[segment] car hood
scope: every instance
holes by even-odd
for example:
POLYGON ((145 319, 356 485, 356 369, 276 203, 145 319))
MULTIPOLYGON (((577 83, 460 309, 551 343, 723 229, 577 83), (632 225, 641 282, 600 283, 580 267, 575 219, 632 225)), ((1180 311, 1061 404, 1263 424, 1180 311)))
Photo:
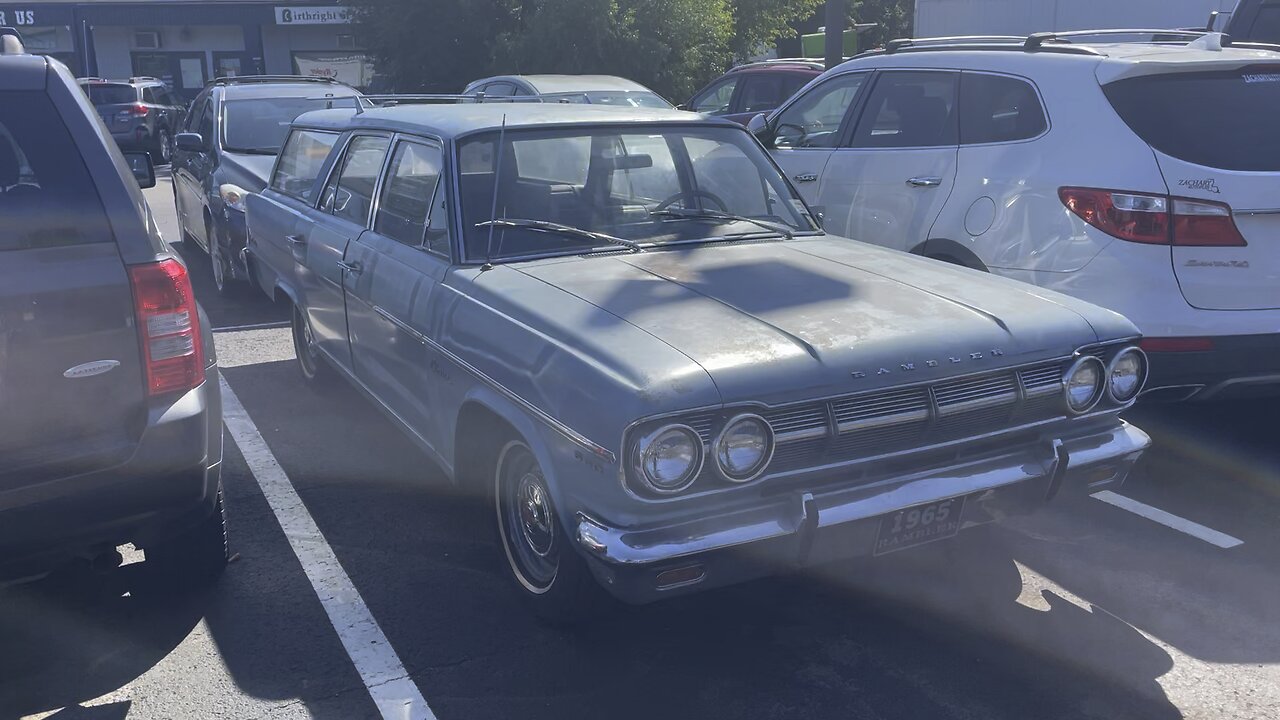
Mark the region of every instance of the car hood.
POLYGON ((252 192, 259 192, 264 189, 277 159, 277 155, 268 155, 225 152, 222 155, 222 168, 224 175, 223 182, 230 182, 240 186, 252 192))
POLYGON ((828 236, 787 242, 762 242, 537 262, 521 265, 521 271, 594 305, 689 357, 708 373, 725 402, 755 400, 770 403, 872 389, 1062 357, 1098 340, 1137 334, 1135 328, 1116 314, 1028 285, 910 255, 828 236))

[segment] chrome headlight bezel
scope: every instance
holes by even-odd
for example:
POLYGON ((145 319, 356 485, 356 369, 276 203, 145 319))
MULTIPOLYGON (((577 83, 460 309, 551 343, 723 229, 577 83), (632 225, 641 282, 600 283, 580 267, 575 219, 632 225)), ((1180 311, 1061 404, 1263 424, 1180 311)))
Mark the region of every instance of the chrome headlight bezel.
POLYGON ((772 459, 776 445, 773 429, 769 422, 761 416, 753 413, 743 413, 731 417, 726 423, 712 445, 712 450, 720 475, 731 483, 742 484, 750 482, 761 476, 767 469, 772 459), (727 467, 727 463, 722 454, 725 442, 731 430, 742 423, 755 423, 761 428, 764 448, 760 458, 747 472, 734 472, 727 467))
POLYGON ((1118 352, 1107 365, 1106 372, 1106 392, 1111 401, 1120 405, 1126 405, 1136 400, 1145 386, 1149 371, 1149 361, 1147 355, 1137 345, 1126 347, 1118 352), (1139 370, 1137 381, 1131 394, 1126 397, 1117 394, 1114 387, 1114 373, 1121 359, 1127 356, 1132 356, 1137 358, 1139 362, 1139 370))
POLYGON ((705 462, 705 447, 701 438, 693 428, 683 423, 666 423, 659 426, 641 436, 635 443, 632 452, 632 464, 635 475, 642 483, 645 490, 660 495, 673 495, 688 489, 701 473, 705 462), (695 453, 694 460, 680 477, 680 482, 668 486, 664 486, 651 477, 646 468, 645 460, 648 452, 654 448, 658 439, 671 432, 680 433, 686 435, 695 453))
POLYGON ((1106 378, 1107 368, 1101 359, 1091 355, 1085 355, 1078 358, 1069 367, 1063 375, 1063 397, 1068 410, 1075 415, 1082 415, 1096 407, 1106 392, 1106 378), (1071 379, 1086 366, 1093 366, 1097 376, 1089 401, 1082 406, 1078 406, 1073 403, 1071 397, 1071 379))

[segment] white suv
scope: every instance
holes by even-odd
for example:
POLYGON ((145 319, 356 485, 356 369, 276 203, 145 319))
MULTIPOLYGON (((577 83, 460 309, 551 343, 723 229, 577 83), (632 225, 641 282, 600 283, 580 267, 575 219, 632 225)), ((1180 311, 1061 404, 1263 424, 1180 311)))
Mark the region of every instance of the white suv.
POLYGON ((753 118, 751 127, 834 234, 989 271, 1080 297, 1125 314, 1143 330, 1152 373, 1147 391, 1169 399, 1204 399, 1280 387, 1280 130, 1280 52, 1233 46, 1220 34, 1170 32, 1136 42, 1082 43, 1085 36, 1107 37, 1117 31, 996 38, 894 41, 886 50, 863 55, 821 75, 770 116, 753 118))

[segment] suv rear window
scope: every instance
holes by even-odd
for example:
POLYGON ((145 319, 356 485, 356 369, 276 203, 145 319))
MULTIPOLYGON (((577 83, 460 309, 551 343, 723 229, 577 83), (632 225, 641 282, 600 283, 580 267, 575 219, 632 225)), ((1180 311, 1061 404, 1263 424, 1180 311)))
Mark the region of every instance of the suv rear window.
POLYGON ((72 138, 49 98, 42 92, 0 91, 0 219, 0 251, 40 248, 112 241, 113 236, 95 186, 72 138))
POLYGON ((1105 86, 1104 91, 1118 114, 1139 137, 1161 152, 1184 161, 1218 169, 1244 171, 1280 171, 1280 134, 1276 132, 1275 119, 1280 116, 1280 65, 1266 65, 1232 70, 1147 76, 1118 81, 1105 86))
POLYGON ((135 103, 138 99, 138 90, 132 86, 125 84, 89 84, 87 88, 87 93, 92 104, 96 106, 101 105, 124 104, 135 103))

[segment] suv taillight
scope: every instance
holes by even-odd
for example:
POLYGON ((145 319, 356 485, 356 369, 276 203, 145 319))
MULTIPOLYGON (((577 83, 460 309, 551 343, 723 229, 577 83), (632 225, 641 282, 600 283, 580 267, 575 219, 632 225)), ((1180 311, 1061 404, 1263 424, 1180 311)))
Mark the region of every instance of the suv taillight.
POLYGON ((173 258, 133 267, 129 271, 134 298, 135 310, 142 346, 148 392, 152 397, 195 388, 205 380, 204 359, 198 313, 194 293, 186 268, 173 258))
POLYGON ((1064 187, 1059 190, 1060 199, 1068 209, 1092 226, 1120 239, 1138 243, 1183 246, 1247 246, 1246 242, 1235 225, 1230 207, 1222 203, 1169 196, 1074 187, 1064 187))

